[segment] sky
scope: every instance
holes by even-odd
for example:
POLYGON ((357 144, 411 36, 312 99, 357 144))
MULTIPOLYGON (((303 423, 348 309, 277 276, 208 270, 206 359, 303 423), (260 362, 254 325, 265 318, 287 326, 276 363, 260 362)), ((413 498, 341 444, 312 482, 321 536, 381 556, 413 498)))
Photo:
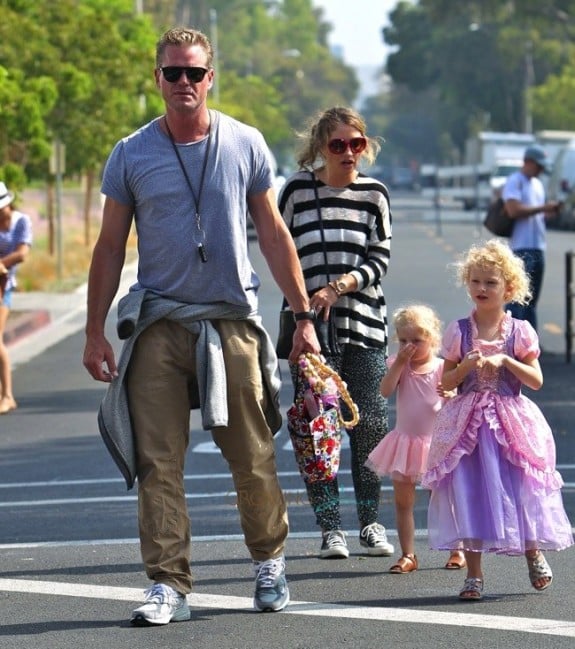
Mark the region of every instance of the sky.
POLYGON ((388 22, 388 14, 396 5, 398 0, 312 0, 314 6, 324 8, 324 15, 327 21, 331 23, 334 28, 329 37, 330 46, 341 46, 343 50, 343 58, 346 63, 353 66, 380 65, 384 62, 387 52, 385 45, 382 40, 381 30, 388 22))

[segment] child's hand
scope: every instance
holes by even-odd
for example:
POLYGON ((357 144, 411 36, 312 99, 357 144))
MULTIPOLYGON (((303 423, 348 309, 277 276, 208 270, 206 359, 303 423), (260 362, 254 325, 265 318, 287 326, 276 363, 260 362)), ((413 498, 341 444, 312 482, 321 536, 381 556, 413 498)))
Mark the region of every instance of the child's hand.
POLYGON ((484 362, 484 358, 480 350, 472 350, 465 355, 461 362, 461 366, 462 364, 469 372, 473 369, 478 369, 482 367, 484 362))
POLYGON ((483 367, 487 367, 498 368, 502 367, 507 356, 507 355, 503 353, 500 353, 489 356, 483 358, 483 367))
POLYGON ((440 381, 437 385, 436 391, 438 395, 442 398, 447 399, 452 398, 457 395, 457 391, 455 390, 446 390, 441 382, 440 381))
POLYGON ((412 343, 406 343, 405 345, 401 345, 397 353, 397 358, 400 362, 404 363, 410 360, 416 350, 416 346, 412 343))

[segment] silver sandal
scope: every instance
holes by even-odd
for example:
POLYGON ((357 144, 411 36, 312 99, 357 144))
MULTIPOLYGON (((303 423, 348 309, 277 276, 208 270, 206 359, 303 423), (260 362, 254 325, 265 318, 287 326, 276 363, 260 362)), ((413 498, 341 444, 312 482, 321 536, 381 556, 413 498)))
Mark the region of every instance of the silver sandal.
POLYGON ((459 599, 465 601, 478 601, 482 599, 483 595, 482 593, 483 589, 483 579, 472 577, 470 578, 465 578, 464 585, 459 594, 459 599))
POLYGON ((539 550, 533 557, 526 556, 528 566, 529 576, 532 586, 539 591, 543 591, 551 585, 553 577, 551 569, 545 557, 539 550), (548 581, 542 586, 536 586, 536 582, 547 577, 548 581))

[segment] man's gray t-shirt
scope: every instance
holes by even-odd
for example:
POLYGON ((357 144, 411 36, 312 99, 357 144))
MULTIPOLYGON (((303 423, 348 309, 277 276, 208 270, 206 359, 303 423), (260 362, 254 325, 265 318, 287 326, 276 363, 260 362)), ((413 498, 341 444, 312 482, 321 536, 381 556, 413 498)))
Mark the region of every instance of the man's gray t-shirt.
POLYGON ((101 192, 122 204, 133 207, 138 238, 139 261, 137 283, 133 288, 145 288, 166 297, 190 304, 222 302, 257 309, 257 292, 260 282, 249 260, 246 230, 247 196, 263 192, 273 186, 273 176, 268 149, 261 132, 212 109, 211 135, 203 187, 200 194, 200 180, 209 138, 194 143, 177 146, 199 204, 200 223, 197 222, 194 197, 187 183, 170 140, 160 128, 160 117, 117 143, 105 165, 101 192), (198 249, 200 242, 205 247, 207 262, 202 262, 198 249))

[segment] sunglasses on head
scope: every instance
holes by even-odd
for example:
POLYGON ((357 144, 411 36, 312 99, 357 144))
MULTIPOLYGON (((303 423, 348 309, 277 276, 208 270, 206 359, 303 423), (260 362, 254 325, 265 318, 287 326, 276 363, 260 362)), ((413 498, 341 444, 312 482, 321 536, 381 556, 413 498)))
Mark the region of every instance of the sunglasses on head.
POLYGON ((327 147, 330 152, 337 155, 345 153, 349 147, 353 154, 358 154, 364 151, 367 146, 367 141, 365 137, 356 137, 348 140, 341 138, 335 138, 329 141, 327 147))
POLYGON ((173 83, 178 82, 184 72, 188 81, 194 83, 198 83, 202 81, 208 71, 208 69, 201 67, 170 66, 169 66, 159 67, 164 77, 168 82, 173 83))

